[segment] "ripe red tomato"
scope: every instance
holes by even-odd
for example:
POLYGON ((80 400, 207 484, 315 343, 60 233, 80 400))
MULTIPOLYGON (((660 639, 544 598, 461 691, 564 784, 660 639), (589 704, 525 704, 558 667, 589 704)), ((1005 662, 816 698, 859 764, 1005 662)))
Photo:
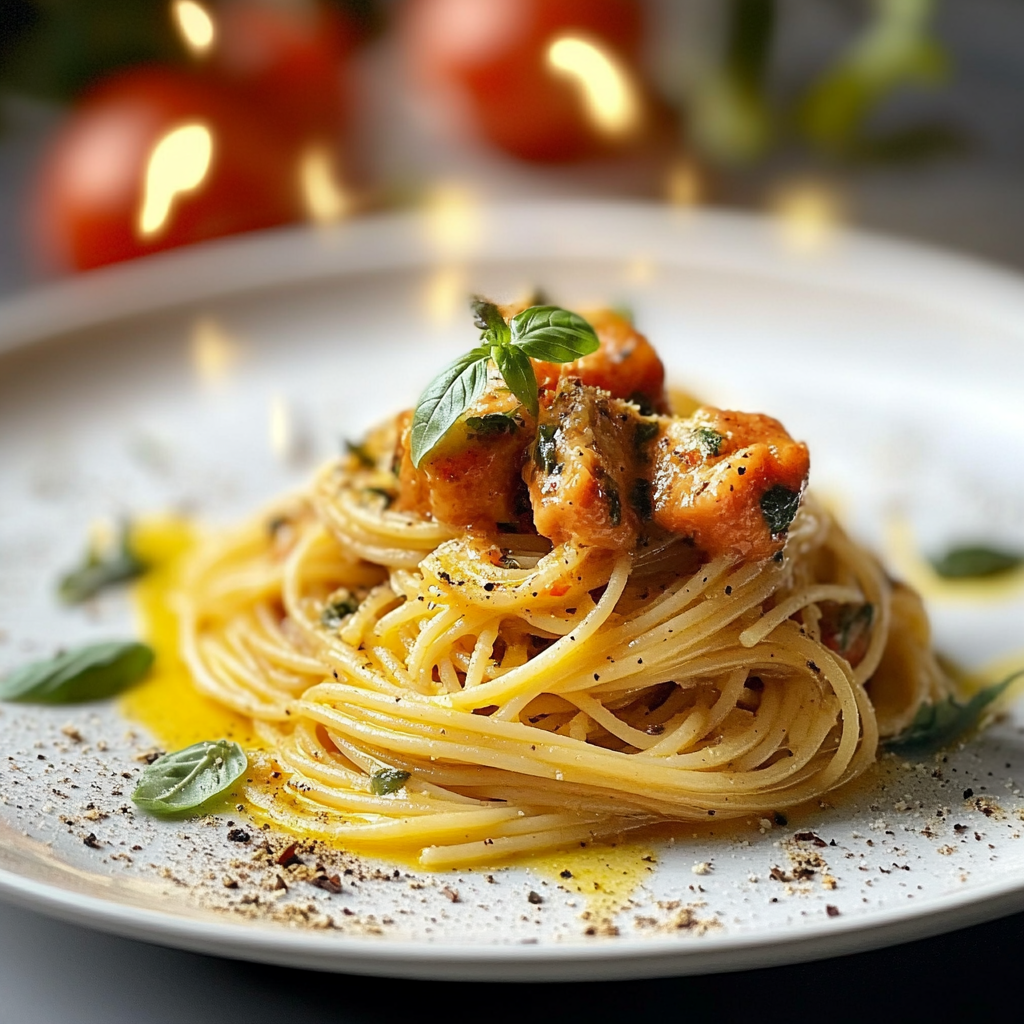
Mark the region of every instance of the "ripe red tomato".
POLYGON ((217 7, 217 39, 212 57, 212 68, 219 77, 237 89, 247 103, 255 107, 283 133, 300 141, 335 138, 346 120, 348 101, 345 74, 348 56, 357 41, 356 27, 335 7, 322 3, 284 4, 259 0, 231 0, 217 7))
POLYGON ((40 261, 50 269, 85 269, 219 236, 278 225, 299 218, 303 213, 294 150, 236 97, 213 81, 172 68, 136 68, 108 79, 85 95, 56 135, 36 177, 29 208, 29 240, 40 261))
POLYGON ((571 36, 600 47, 627 75, 642 96, 637 69, 643 30, 643 9, 638 0, 469 0, 410 0, 404 8, 403 35, 413 67, 423 81, 457 88, 470 103, 481 133, 501 148, 525 159, 548 161, 568 160, 613 149, 624 142, 603 131, 589 112, 578 82, 554 69, 548 59, 551 46, 560 37, 571 36))

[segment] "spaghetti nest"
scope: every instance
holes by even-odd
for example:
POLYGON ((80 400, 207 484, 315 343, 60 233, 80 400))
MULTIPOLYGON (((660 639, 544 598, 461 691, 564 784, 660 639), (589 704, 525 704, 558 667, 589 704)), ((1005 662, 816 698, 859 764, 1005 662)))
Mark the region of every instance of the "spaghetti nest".
POLYGON ((679 535, 646 540, 631 550, 606 550, 568 541, 552 545, 536 535, 460 533, 423 515, 391 509, 382 470, 345 457, 325 467, 311 489, 228 535, 214 539, 196 559, 181 598, 184 653, 200 690, 253 720, 266 746, 246 795, 265 817, 289 829, 364 849, 417 852, 424 867, 464 865, 611 835, 654 823, 764 814, 820 796, 860 774, 875 758, 879 737, 900 731, 921 704, 943 695, 944 679, 930 651, 927 623, 916 594, 889 581, 872 555, 851 541, 813 497, 805 499, 778 554, 753 561, 728 553, 709 558, 679 535))

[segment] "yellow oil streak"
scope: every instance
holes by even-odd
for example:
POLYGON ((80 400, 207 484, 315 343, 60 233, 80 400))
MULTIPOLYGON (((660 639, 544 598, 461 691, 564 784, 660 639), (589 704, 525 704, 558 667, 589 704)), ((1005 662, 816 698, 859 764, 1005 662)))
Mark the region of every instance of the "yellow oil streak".
POLYGON ((197 532, 186 520, 156 517, 135 523, 131 536, 133 551, 151 567, 132 590, 143 638, 153 647, 156 655, 153 670, 143 682, 130 690, 121 698, 120 709, 125 718, 144 726, 166 750, 176 750, 202 740, 233 739, 247 749, 259 745, 248 720, 224 708, 198 692, 180 655, 178 621, 173 609, 173 596, 179 583, 183 560, 197 543, 197 532))
POLYGON ((610 921, 618 912, 627 907, 634 892, 656 868, 656 857, 651 846, 640 842, 626 841, 615 844, 591 844, 583 848, 577 847, 558 852, 529 856, 516 861, 517 866, 525 867, 539 876, 580 895, 585 903, 586 918, 600 931, 601 923, 610 921))
POLYGON ((202 56, 212 48, 216 38, 216 25, 209 11, 202 5, 194 0, 175 0, 171 5, 172 19, 185 45, 194 56, 202 56))
POLYGON ((171 129, 159 139, 153 148, 147 165, 143 200, 138 219, 138 231, 144 237, 153 236, 166 226, 175 201, 178 196, 195 190, 202 184, 210 169, 213 153, 213 137, 209 127, 200 123, 190 123, 171 129))
POLYGON ((635 85, 631 77, 618 61, 603 49, 591 42, 575 36, 562 36, 552 41, 547 51, 547 63, 554 71, 571 79, 579 90, 591 122, 601 132, 613 138, 621 138, 635 130, 640 120, 640 104, 635 85))

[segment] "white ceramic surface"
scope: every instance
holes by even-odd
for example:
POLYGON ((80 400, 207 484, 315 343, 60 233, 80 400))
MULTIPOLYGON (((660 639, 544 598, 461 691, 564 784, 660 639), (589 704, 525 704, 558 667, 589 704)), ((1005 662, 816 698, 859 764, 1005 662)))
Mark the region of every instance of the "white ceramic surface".
MULTIPOLYGON (((843 233, 816 249, 794 248, 771 222, 638 206, 535 204, 461 212, 457 221, 399 216, 353 223, 327 233, 290 232, 222 243, 88 276, 0 308, 0 672, 61 645, 133 628, 125 595, 109 594, 88 611, 59 608, 53 600, 53 578, 80 555, 87 524, 96 518, 182 507, 209 521, 227 521, 302 480, 346 438, 412 400, 432 369, 474 339, 463 299, 470 291, 508 298, 537 284, 565 306, 625 302, 663 354, 671 379, 716 404, 769 411, 812 445, 812 484, 838 504, 857 534, 884 549, 892 522, 909 521, 923 549, 976 536, 1024 547, 1024 283, 984 266, 908 246, 843 233), (271 408, 280 422, 271 445, 271 408)), ((560 876, 521 867, 435 876, 407 869, 356 873, 339 896, 310 887, 260 896, 280 908, 300 904, 331 929, 286 925, 203 900, 239 849, 226 840, 226 822, 163 823, 132 814, 119 778, 149 741, 108 706, 46 709, 0 707, 0 895, 24 905, 117 933, 219 954, 324 969, 438 978, 609 978, 736 969, 831 955, 958 927, 1024 907, 1024 744, 1020 717, 1009 716, 975 743, 923 764, 887 760, 870 784, 782 825, 752 825, 680 839, 637 867, 647 848, 614 853, 639 879, 600 905, 560 876)), ((970 666, 1024 653, 1024 595, 1020 588, 986 598, 939 594, 931 605, 938 647, 970 666)))

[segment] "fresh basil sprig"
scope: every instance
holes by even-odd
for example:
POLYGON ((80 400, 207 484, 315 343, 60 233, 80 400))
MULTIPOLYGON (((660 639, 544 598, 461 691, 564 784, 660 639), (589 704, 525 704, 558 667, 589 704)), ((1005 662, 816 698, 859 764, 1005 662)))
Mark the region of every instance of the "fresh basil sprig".
POLYGON ((0 682, 0 700, 56 704, 81 702, 105 698, 118 693, 144 676, 153 662, 154 652, 149 646, 136 642, 111 641, 88 645, 21 667, 0 682))
POLYGON ((951 697, 939 703, 921 706, 911 723, 904 731, 886 742, 887 749, 904 757, 925 755, 950 744, 962 734, 977 724, 984 710, 1009 687, 1012 682, 1024 675, 1023 669, 997 683, 980 691, 963 705, 951 697))
POLYGON ((181 750, 163 755, 143 770, 132 796, 133 802, 144 809, 159 814, 175 814, 195 809, 228 790, 245 771, 248 763, 245 753, 237 743, 225 740, 200 742, 181 750))
POLYGON ((1008 572, 1024 564, 1024 553, 1013 552, 980 545, 968 545, 949 549, 940 557, 932 560, 932 566, 939 576, 949 579, 964 579, 988 577, 1008 572))
POLYGON ((131 527, 123 523, 115 548, 106 554, 94 546, 90 548, 82 564, 62 577, 58 586, 58 594, 65 603, 72 604, 81 603, 108 586, 135 578, 144 573, 149 567, 132 550, 130 542, 131 527))
POLYGON ((533 306, 517 314, 506 324, 496 304, 477 298, 471 304, 475 324, 481 331, 481 344, 447 366, 425 389, 416 406, 411 428, 411 459, 416 467, 480 395, 486 383, 488 361, 493 360, 509 389, 535 417, 538 412, 538 383, 530 359, 558 363, 570 362, 597 351, 600 343, 591 325, 579 315, 555 306, 533 306))

